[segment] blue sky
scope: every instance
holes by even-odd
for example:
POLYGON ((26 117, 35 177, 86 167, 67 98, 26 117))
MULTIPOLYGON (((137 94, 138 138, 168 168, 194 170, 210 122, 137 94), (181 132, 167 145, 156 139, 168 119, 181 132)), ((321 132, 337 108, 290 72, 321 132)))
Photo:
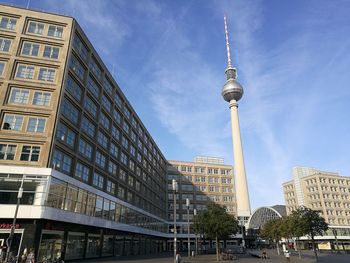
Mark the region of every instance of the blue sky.
MULTIPOLYGON (((239 114, 251 203, 253 209, 263 205, 271 205, 284 203, 281 184, 292 178, 291 171, 293 166, 300 165, 338 172, 342 175, 350 175, 350 111, 349 107, 350 93, 350 15, 350 1, 312 0, 279 1, 237 0, 226 1, 222 0, 157 0, 78 0, 30 0, 30 8, 74 16, 83 28, 166 157, 174 160, 192 160, 195 155, 223 156, 227 164, 233 163, 229 108, 221 96, 221 90, 225 80, 226 55, 223 19, 223 14, 227 13, 233 63, 238 69, 238 80, 246 91, 239 105, 239 114)), ((3 1, 25 7, 28 0, 3 1)))

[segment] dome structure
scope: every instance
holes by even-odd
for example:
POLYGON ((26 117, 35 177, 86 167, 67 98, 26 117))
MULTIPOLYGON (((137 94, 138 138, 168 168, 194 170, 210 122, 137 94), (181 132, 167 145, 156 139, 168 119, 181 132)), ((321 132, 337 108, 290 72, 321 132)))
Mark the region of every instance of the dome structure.
POLYGON ((244 92, 242 86, 233 78, 229 78, 224 85, 221 93, 225 101, 229 102, 232 100, 239 101, 242 97, 244 92))
POLYGON ((257 229, 261 228, 269 221, 280 218, 283 216, 286 216, 286 209, 285 205, 274 205, 276 206, 268 207, 261 207, 256 209, 253 213, 249 219, 248 224, 248 228, 251 229, 257 229))

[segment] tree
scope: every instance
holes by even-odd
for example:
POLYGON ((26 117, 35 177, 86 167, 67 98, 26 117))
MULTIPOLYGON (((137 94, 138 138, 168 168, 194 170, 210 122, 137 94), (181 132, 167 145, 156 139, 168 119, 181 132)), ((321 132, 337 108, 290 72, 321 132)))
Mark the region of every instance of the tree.
POLYGON ((227 213, 225 207, 221 206, 217 204, 212 203, 207 206, 207 210, 206 210, 194 217, 194 228, 196 233, 200 233, 204 234, 208 238, 215 239, 216 243, 216 248, 217 262, 220 258, 219 256, 220 252, 219 245, 219 241, 222 239, 226 239, 229 235, 238 233, 239 227, 238 222, 235 217, 227 213))
POLYGON ((283 235, 282 231, 283 219, 281 218, 277 218, 279 219, 274 219, 269 221, 265 224, 264 225, 260 233, 261 237, 276 243, 276 246, 278 255, 280 255, 279 246, 279 241, 283 235))
POLYGON ((328 228, 328 224, 326 223, 324 218, 320 215, 320 211, 314 210, 305 207, 301 207, 292 212, 294 213, 290 216, 294 217, 294 221, 297 222, 295 225, 297 236, 305 235, 309 235, 311 237, 313 249, 314 253, 315 253, 316 261, 318 261, 318 257, 316 248, 315 243, 314 237, 318 235, 323 235, 323 234, 328 228))

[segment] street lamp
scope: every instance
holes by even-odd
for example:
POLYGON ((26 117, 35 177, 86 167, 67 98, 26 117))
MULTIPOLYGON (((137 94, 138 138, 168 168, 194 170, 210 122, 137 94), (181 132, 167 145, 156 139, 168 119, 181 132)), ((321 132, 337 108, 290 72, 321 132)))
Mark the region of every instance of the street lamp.
POLYGON ((23 192, 23 187, 24 179, 25 175, 22 176, 21 184, 18 191, 16 207, 14 216, 13 221, 11 227, 10 234, 6 242, 7 242, 7 250, 6 255, 5 262, 9 262, 10 258, 10 254, 12 243, 14 236, 15 228, 17 217, 18 212, 21 198, 22 198, 23 192))
POLYGON ((187 215, 187 224, 188 230, 187 228, 188 232, 188 256, 190 259, 190 231, 189 216, 190 201, 189 198, 186 198, 187 215))
MULTIPOLYGON (((197 236, 197 232, 195 232, 195 253, 196 257, 198 255, 198 251, 197 236)), ((194 209, 194 216, 197 216, 197 211, 198 210, 194 209)))
POLYGON ((175 179, 173 179, 172 182, 172 187, 174 199, 174 207, 173 211, 174 223, 174 263, 176 263, 177 244, 177 236, 176 219, 176 193, 178 189, 178 185, 175 179))

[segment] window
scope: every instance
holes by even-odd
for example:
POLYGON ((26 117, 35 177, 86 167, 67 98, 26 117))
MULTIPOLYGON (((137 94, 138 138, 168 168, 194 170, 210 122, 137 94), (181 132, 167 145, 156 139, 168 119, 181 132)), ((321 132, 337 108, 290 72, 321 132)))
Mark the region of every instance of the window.
POLYGON ((64 124, 60 123, 59 124, 57 129, 56 138, 59 140, 72 147, 74 147, 75 142, 75 138, 76 136, 74 132, 66 126, 64 124))
POLYGON ((129 175, 128 178, 128 185, 132 187, 134 182, 134 178, 133 177, 129 175))
POLYGON ((58 169, 68 173, 71 173, 72 163, 72 158, 65 154, 60 151, 56 150, 54 152, 52 164, 54 169, 58 169))
POLYGON ((112 137, 118 141, 119 141, 120 134, 120 130, 115 126, 113 124, 112 129, 112 137))
POLYGON ((79 144, 78 150, 80 154, 81 152, 81 154, 89 159, 93 158, 92 157, 92 154, 93 150, 92 145, 87 142, 81 138, 80 137, 79 144))
POLYGON ((18 65, 17 70, 16 76, 17 78, 32 79, 34 78, 34 66, 24 65, 18 65))
POLYGON ((97 105, 88 97, 86 97, 84 101, 84 107, 87 111, 88 112, 94 117, 97 117, 97 105))
POLYGON ((11 40, 10 39, 0 38, 0 51, 3 52, 9 52, 11 44, 11 40))
POLYGON ((124 181, 126 180, 126 172, 124 170, 120 169, 119 178, 124 181))
POLYGON ((93 95, 98 99, 99 98, 100 90, 100 89, 96 82, 89 76, 87 83, 87 87, 88 89, 92 94, 93 95))
POLYGON ((13 88, 12 87, 11 92, 9 99, 9 103, 14 104, 27 104, 28 102, 29 92, 28 90, 13 88))
POLYGON ((127 118, 130 119, 131 115, 130 111, 125 105, 124 110, 124 112, 127 118))
POLYGON ((127 133, 129 133, 129 126, 124 120, 123 125, 123 130, 127 133))
POLYGON ((113 117, 114 121, 118 123, 119 125, 121 122, 121 115, 115 108, 113 111, 113 117))
POLYGON ((42 106, 49 106, 50 104, 51 97, 51 93, 43 92, 35 92, 34 94, 33 101, 33 105, 42 106))
POLYGON ((106 187, 107 192, 108 192, 114 195, 115 191, 115 183, 111 182, 112 181, 107 180, 107 189, 106 187))
POLYGON ((102 99, 102 106, 109 112, 111 112, 112 106, 112 102, 106 97, 107 96, 103 94, 102 99))
POLYGON ((62 114, 70 120, 75 124, 78 124, 79 114, 79 113, 78 109, 71 104, 67 99, 64 99, 61 109, 62 110, 62 114))
POLYGON ((32 20, 29 24, 27 32, 29 33, 41 35, 43 34, 44 24, 36 22, 32 22, 32 20))
POLYGON ((121 96, 117 93, 116 92, 114 99, 115 104, 118 105, 121 109, 122 105, 122 100, 121 96))
POLYGON ((82 119, 81 126, 83 132, 84 132, 91 137, 94 138, 95 133, 95 129, 96 129, 95 125, 84 116, 82 119))
POLYGON ((101 175, 95 172, 94 171, 93 180, 93 185, 99 187, 99 188, 103 188, 104 181, 104 177, 101 175))
POLYGON ((112 175, 117 175, 117 163, 116 165, 113 161, 109 161, 108 166, 108 172, 112 175))
POLYGON ((122 137, 122 146, 126 149, 128 149, 129 143, 128 139, 126 139, 123 135, 122 137))
POLYGON ((125 165, 129 164, 128 163, 128 158, 126 154, 122 152, 121 151, 120 161, 125 165))
POLYGON ((105 135, 100 131, 98 131, 97 137, 97 141, 99 144, 100 145, 104 148, 107 149, 108 145, 108 139, 106 135, 105 135))
POLYGON ((17 115, 10 115, 6 114, 4 119, 2 129, 7 130, 13 130, 18 131, 22 129, 23 116, 17 115))
POLYGON ((22 150, 20 158, 21 161, 30 161, 37 162, 39 159, 40 151, 40 147, 36 146, 30 146, 24 145, 22 148, 22 150))
POLYGON ((0 144, 0 160, 14 160, 16 149, 17 146, 15 145, 4 144, 0 144))
POLYGON ((55 47, 49 46, 46 45, 44 49, 43 56, 43 57, 48 58, 54 59, 58 59, 59 52, 59 48, 55 47))
POLYGON ((83 81, 85 74, 85 69, 75 56, 72 56, 71 58, 70 65, 70 69, 72 69, 81 81, 82 79, 83 81))
POLYGON ((74 36, 73 45, 74 49, 76 50, 81 57, 85 60, 87 60, 88 56, 88 50, 81 40, 77 35, 74 36))
POLYGON ((22 55, 33 56, 38 56, 39 48, 39 44, 27 42, 24 42, 22 50, 22 55))
POLYGON ((30 132, 43 133, 45 129, 46 118, 42 118, 30 117, 28 123, 27 132, 30 132))
POLYGON ((1 17, 0 26, 1 29, 15 30, 16 25, 17 21, 16 19, 7 17, 1 17))
POLYGON ((83 181, 87 182, 89 181, 90 173, 90 168, 89 168, 85 165, 81 164, 83 163, 78 162, 75 169, 75 176, 82 179, 83 181))
POLYGON ((118 156, 119 149, 118 146, 113 143, 111 143, 110 148, 110 153, 113 157, 117 158, 118 156))
POLYGON ((96 59, 91 59, 89 66, 90 69, 98 79, 99 78, 101 77, 101 69, 100 67, 95 60, 96 59))
POLYGON ((2 76, 4 72, 5 64, 5 62, 0 61, 0 76, 2 76))
POLYGON ((130 145, 130 154, 135 157, 136 155, 136 150, 134 146, 130 145))
POLYGON ((80 102, 82 97, 82 89, 75 81, 71 76, 68 76, 66 85, 66 89, 76 100, 80 102))
POLYGON ((136 137, 136 133, 133 131, 131 131, 131 137, 132 141, 136 142, 137 138, 136 137))
POLYGON ((50 82, 54 82, 55 78, 55 70, 53 69, 44 68, 40 68, 38 79, 38 80, 50 82))
POLYGON ((109 118, 102 112, 101 111, 99 118, 99 122, 105 129, 109 130, 110 122, 109 118))
POLYGON ((50 25, 48 31, 48 36, 59 38, 62 38, 63 31, 63 27, 59 26, 50 25))
POLYGON ((99 151, 96 151, 95 162, 97 165, 103 168, 105 167, 106 163, 106 156, 99 151))
POLYGON ((105 78, 103 82, 104 85, 103 85, 106 92, 111 96, 113 95, 113 87, 109 80, 105 78))

